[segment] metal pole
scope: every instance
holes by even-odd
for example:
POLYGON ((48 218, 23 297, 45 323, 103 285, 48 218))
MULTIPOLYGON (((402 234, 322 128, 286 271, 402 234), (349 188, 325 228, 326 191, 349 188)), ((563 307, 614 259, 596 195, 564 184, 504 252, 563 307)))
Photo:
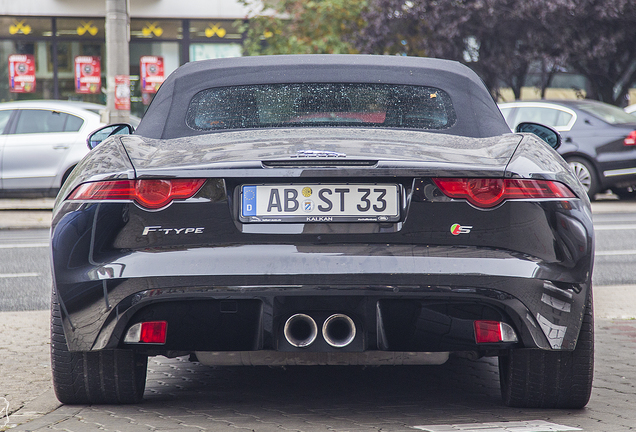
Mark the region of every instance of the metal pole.
POLYGON ((53 99, 58 100, 60 99, 59 79, 58 74, 59 74, 58 61, 58 53, 57 46, 58 48, 57 31, 57 23, 55 18, 52 18, 52 32, 51 55, 53 67, 53 99))
POLYGON ((130 118, 130 110, 117 110, 115 107, 115 75, 122 75, 128 76, 130 72, 129 67, 129 17, 128 0, 106 0, 106 12, 105 23, 106 41, 107 101, 108 123, 128 123, 130 118))

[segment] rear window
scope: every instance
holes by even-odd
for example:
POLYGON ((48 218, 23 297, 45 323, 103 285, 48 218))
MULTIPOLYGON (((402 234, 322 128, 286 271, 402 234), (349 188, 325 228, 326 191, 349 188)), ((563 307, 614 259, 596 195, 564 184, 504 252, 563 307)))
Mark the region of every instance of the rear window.
POLYGON ((190 102, 186 122, 190 128, 203 131, 208 130, 316 126, 352 126, 438 130, 450 128, 457 121, 449 94, 437 88, 420 86, 379 84, 304 83, 296 84, 252 85, 207 89, 196 94, 190 102))

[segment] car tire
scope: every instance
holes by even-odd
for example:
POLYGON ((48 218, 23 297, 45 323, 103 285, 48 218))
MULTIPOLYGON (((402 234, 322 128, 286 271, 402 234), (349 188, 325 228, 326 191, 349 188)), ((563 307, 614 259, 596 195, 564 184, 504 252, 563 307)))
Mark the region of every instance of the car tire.
POLYGON ((594 168, 590 162, 582 158, 574 157, 565 159, 573 172, 587 191, 590 200, 594 200, 595 195, 600 192, 600 186, 596 172, 594 168))
POLYGON ((499 356, 499 372, 502 397, 505 404, 512 407, 536 408, 573 409, 583 408, 589 400, 592 388, 594 358, 594 326, 591 293, 584 312, 581 329, 575 349, 571 351, 550 351, 535 349, 526 349, 510 350, 505 354, 499 356))
POLYGON ((147 367, 147 356, 141 355, 128 350, 106 350, 91 352, 69 352, 63 329, 62 321, 61 308, 54 291, 52 298, 51 307, 51 358, 53 385, 58 400, 65 404, 118 404, 137 403, 142 400, 145 387, 147 367))

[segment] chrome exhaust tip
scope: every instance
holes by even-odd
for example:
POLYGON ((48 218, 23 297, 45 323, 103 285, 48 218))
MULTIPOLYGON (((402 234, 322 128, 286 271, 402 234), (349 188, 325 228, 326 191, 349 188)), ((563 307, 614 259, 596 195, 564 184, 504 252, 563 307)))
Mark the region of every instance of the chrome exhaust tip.
POLYGON ((342 314, 333 314, 326 319, 322 327, 322 332, 324 340, 331 346, 337 348, 347 347, 354 339, 356 334, 356 329, 354 321, 349 316, 342 314))
POLYGON ((304 314, 296 314, 288 318, 284 326, 284 334, 285 338, 289 344, 295 347, 300 348, 308 347, 315 341, 318 334, 318 330, 316 322, 311 316, 304 314))

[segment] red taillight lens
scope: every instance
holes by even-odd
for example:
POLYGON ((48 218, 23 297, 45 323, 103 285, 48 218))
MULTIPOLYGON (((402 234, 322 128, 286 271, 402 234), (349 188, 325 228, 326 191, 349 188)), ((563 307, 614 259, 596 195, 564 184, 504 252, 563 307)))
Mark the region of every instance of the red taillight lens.
POLYGON ((156 321, 154 322, 145 322, 141 323, 140 342, 142 343, 146 343, 165 344, 167 335, 167 321, 156 321))
POLYGON ((493 208, 505 200, 518 199, 575 198, 575 196, 567 186, 557 182, 541 180, 511 179, 458 178, 437 178, 433 180, 440 190, 447 196, 451 198, 464 199, 477 207, 484 208, 493 208))
POLYGON ((474 321, 475 341, 479 343, 516 342, 518 341, 517 335, 512 327, 508 324, 502 322, 487 320, 479 320, 474 321))
POLYGON ((627 146, 632 146, 636 145, 636 130, 633 130, 624 140, 624 145, 627 146))
POLYGON ((143 207, 150 209, 158 209, 164 207, 176 199, 187 199, 196 194, 205 182, 205 179, 149 179, 147 180, 124 180, 87 183, 81 185, 74 190, 67 199, 72 200, 133 200, 143 207))

